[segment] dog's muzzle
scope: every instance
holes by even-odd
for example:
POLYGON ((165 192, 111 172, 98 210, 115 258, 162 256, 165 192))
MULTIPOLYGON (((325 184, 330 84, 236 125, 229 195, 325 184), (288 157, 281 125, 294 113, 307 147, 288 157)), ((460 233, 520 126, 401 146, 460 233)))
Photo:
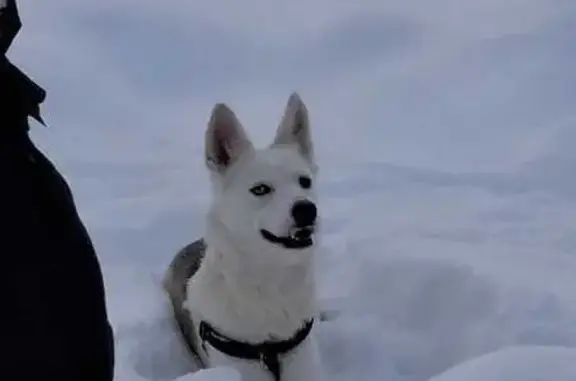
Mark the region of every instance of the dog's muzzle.
POLYGON ((315 226, 311 226, 301 227, 294 227, 290 230, 290 234, 286 236, 277 236, 266 230, 262 229, 261 232, 262 236, 268 241, 272 243, 283 247, 289 249, 302 249, 310 247, 314 244, 314 240, 315 226))

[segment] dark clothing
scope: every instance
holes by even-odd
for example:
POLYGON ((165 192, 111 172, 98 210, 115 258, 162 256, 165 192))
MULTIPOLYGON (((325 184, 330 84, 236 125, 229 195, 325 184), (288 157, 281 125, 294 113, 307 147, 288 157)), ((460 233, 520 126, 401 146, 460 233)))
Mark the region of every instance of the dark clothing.
POLYGON ((0 10, 0 353, 0 380, 36 381, 41 380, 76 381, 113 381, 114 349, 113 334, 107 315, 102 274, 90 237, 78 215, 70 188, 53 164, 35 147, 28 134, 28 116, 41 120, 38 105, 44 100, 46 92, 3 56, 20 26, 15 0, 8 0, 6 8, 0 10))
MULTIPOLYGON (((6 141, 0 133, 0 278, 0 301, 2 308, 0 315, 0 349, 3 354, 0 360, 0 379, 9 374, 19 375, 8 379, 36 381, 40 379, 66 381, 109 381, 113 379, 114 351, 112 332, 107 316, 101 270, 91 241, 79 217, 68 185, 52 164, 33 144, 25 132, 6 141)), ((0 132, 6 126, 0 120, 0 132)))

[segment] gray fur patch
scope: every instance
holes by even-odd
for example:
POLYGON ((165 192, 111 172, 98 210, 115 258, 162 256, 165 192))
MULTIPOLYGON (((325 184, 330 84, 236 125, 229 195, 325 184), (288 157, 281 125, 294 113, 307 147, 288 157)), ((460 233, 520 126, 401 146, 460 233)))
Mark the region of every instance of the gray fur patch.
POLYGON ((187 310, 182 307, 187 298, 187 285, 188 281, 197 271, 200 267, 206 251, 206 245, 203 239, 199 239, 187 245, 178 252, 172 261, 165 276, 163 284, 165 289, 169 296, 175 321, 186 345, 201 365, 204 366, 198 352, 198 345, 193 322, 187 310))

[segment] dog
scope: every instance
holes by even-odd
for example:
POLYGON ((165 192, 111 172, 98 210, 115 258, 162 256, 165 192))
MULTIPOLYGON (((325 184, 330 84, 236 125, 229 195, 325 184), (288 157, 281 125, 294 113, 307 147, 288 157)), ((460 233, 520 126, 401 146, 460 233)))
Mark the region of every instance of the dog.
POLYGON ((212 111, 205 136, 205 162, 210 176, 213 198, 206 217, 205 236, 183 248, 175 257, 164 274, 163 285, 169 297, 174 318, 186 343, 202 367, 229 366, 235 368, 246 381, 322 381, 325 377, 313 328, 319 319, 314 272, 314 254, 319 238, 320 216, 316 202, 315 182, 318 169, 316 164, 307 108, 298 94, 293 92, 289 99, 272 145, 256 150, 233 111, 224 104, 216 104, 212 111))

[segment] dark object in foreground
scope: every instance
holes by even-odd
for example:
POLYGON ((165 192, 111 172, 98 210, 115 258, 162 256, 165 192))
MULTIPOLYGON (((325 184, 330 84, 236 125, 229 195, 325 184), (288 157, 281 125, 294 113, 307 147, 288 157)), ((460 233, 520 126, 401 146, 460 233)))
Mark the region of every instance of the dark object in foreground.
POLYGON ((55 167, 35 146, 28 134, 28 117, 32 116, 40 121, 39 104, 45 99, 45 91, 9 62, 4 54, 20 27, 15 1, 7 0, 6 5, 0 12, 0 266, 0 299, 2 306, 0 317, 0 379, 25 381, 48 380, 71 381, 112 381, 114 368, 114 347, 112 330, 108 320, 101 269, 89 236, 77 212, 73 197, 67 183, 55 167))
POLYGON ((39 104, 43 102, 46 96, 46 92, 7 59, 6 54, 12 42, 22 26, 15 0, 4 0, 7 4, 2 8, 3 0, 0 0, 0 110, 1 124, 3 130, 22 127, 10 125, 23 115, 31 116, 41 123, 43 123, 39 111, 39 104))

